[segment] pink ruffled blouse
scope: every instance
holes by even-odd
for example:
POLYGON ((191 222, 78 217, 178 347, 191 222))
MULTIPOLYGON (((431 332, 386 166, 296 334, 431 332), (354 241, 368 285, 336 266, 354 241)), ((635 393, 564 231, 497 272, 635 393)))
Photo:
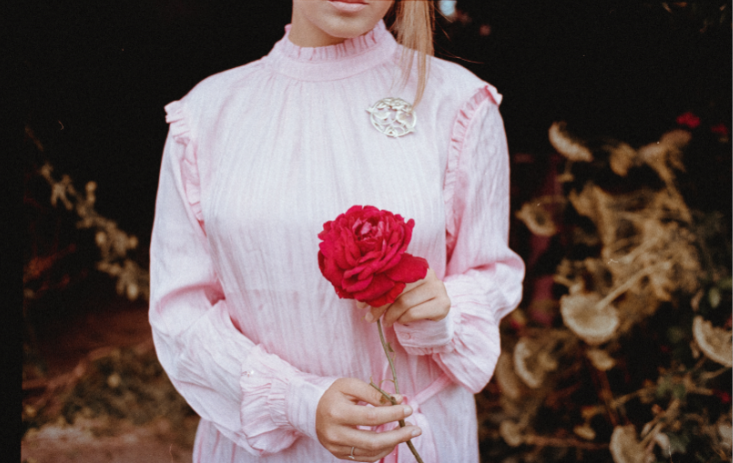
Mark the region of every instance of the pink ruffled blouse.
MULTIPOLYGON (((425 258, 445 285, 452 304, 449 316, 439 322, 427 320, 385 329, 395 351, 401 391, 416 412, 408 420, 423 428, 423 435, 412 440, 427 463, 478 462, 477 425, 474 397, 491 379, 500 351, 498 322, 519 303, 524 267, 520 258, 508 248, 509 190, 507 145, 498 106, 501 98, 495 89, 456 64, 432 58, 425 97, 417 108, 416 131, 400 138, 388 137, 376 130, 366 109, 385 96, 413 100, 416 87, 416 71, 404 89, 399 85, 401 48, 381 22, 370 33, 334 46, 301 49, 284 36, 263 59, 207 78, 180 100, 165 106, 170 129, 163 156, 152 241, 150 320, 158 356, 175 387, 201 417, 194 448, 194 462, 252 462, 267 463, 339 461, 318 443, 314 417, 320 397, 337 377, 381 380, 390 377, 375 325, 364 321, 353 300, 340 300, 317 268, 318 236, 324 223, 355 205, 373 205, 417 222, 408 252, 425 258)), ((413 462, 409 449, 402 443, 385 461, 413 462)))

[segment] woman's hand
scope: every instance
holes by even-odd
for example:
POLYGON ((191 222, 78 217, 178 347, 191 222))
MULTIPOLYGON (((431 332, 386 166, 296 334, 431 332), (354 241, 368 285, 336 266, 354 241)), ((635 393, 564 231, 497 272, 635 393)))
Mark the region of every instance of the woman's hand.
MULTIPOLYGON (((450 311, 451 303, 442 281, 438 279, 432 269, 428 269, 426 277, 416 282, 408 284, 394 303, 378 307, 371 307, 365 317, 365 321, 372 322, 384 315, 383 325, 387 328, 396 322, 404 324, 415 321, 427 319, 437 321, 446 317, 450 311)), ((361 302, 357 302, 357 306, 362 309, 370 306, 361 302)))
POLYGON ((413 412, 409 406, 399 405, 402 401, 401 395, 395 395, 398 405, 390 405, 376 389, 363 381, 352 378, 341 378, 336 380, 320 399, 316 412, 316 433, 321 444, 337 458, 353 461, 376 462, 393 451, 396 445, 419 435, 422 431, 417 427, 409 424, 405 427, 378 433, 373 431, 359 430, 356 426, 376 426, 406 418, 413 412), (368 403, 375 407, 357 405, 360 401, 368 403))

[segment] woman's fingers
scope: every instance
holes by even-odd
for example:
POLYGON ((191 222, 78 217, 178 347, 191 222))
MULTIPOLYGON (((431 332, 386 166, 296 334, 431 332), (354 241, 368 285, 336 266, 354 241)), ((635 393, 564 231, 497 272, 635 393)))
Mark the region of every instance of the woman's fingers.
POLYGON ((424 319, 439 320, 447 316, 450 309, 450 300, 445 292, 433 287, 443 283, 438 281, 438 283, 427 284, 416 287, 411 291, 407 293, 403 293, 387 310, 383 320, 384 326, 390 326, 396 322, 405 323, 424 319))
POLYGON ((348 407, 344 407, 342 415, 335 417, 339 423, 350 426, 377 426, 401 420, 412 415, 412 408, 407 405, 401 405, 374 407, 351 405, 348 407))
MULTIPOLYGON (((388 431, 378 433, 371 431, 363 431, 350 428, 344 428, 344 432, 342 437, 342 441, 351 444, 354 448, 355 461, 377 461, 387 455, 398 445, 420 435, 422 431, 418 428, 410 425, 403 428, 398 428, 388 431)), ((336 453, 343 453, 347 458, 351 453, 351 446, 346 445, 336 449, 336 453)))
POLYGON ((382 317, 384 326, 388 327, 396 322, 405 323, 425 319, 440 320, 446 316, 450 309, 451 303, 445 289, 445 285, 437 277, 432 269, 428 269, 428 273, 424 279, 406 285, 403 291, 394 303, 376 307, 371 307, 365 303, 357 301, 357 307, 361 309, 369 309, 364 318, 368 322, 373 322, 382 317))
MULTIPOLYGON (((316 432, 320 443, 330 452, 338 458, 349 457, 351 446, 362 449, 354 455, 359 457, 355 461, 377 461, 388 454, 396 445, 420 434, 421 430, 414 425, 378 433, 359 429, 358 426, 376 426, 401 420, 412 414, 412 409, 405 405, 384 405, 381 400, 384 396, 374 388, 363 381, 353 378, 339 378, 331 385, 320 399, 316 413, 316 432), (365 402, 374 406, 357 405, 365 402)), ((403 397, 397 394, 396 401, 402 402, 403 397)))

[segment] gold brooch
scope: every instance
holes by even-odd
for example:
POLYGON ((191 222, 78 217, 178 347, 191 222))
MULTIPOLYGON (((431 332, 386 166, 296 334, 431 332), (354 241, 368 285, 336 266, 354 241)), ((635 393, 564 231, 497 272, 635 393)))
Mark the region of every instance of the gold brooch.
POLYGON ((370 113, 371 123, 377 130, 386 135, 392 137, 398 137, 406 135, 414 130, 416 123, 416 115, 411 104, 404 100, 390 97, 379 100, 366 111, 370 113))

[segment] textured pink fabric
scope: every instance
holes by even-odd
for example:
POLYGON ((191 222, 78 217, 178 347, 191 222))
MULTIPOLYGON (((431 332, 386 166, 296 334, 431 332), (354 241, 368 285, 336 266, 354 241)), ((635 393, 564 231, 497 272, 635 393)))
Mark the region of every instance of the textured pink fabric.
MULTIPOLYGON (((338 377, 383 380, 389 371, 374 324, 365 323, 353 300, 340 300, 317 268, 318 234, 324 223, 356 204, 371 205, 416 220, 408 253, 425 258, 445 284, 453 305, 448 317, 439 322, 423 321, 386 329, 386 335, 395 350, 401 390, 417 410, 414 418, 425 427, 425 434, 413 441, 434 462, 478 462, 477 427, 473 395, 491 379, 500 350, 498 322, 520 302, 523 262, 507 247, 509 214, 508 155, 496 90, 458 65, 432 58, 426 95, 418 107, 416 132, 400 138, 388 138, 372 127, 366 109, 383 97, 415 98, 416 72, 405 88, 398 86, 401 49, 381 22, 372 32, 343 44, 313 49, 296 47, 285 36, 264 59, 207 78, 182 99, 166 106, 170 130, 163 157, 151 247, 151 323, 159 359, 175 386, 202 418, 195 444, 194 462, 318 462, 339 461, 321 446, 315 433, 315 410, 322 394, 338 377)), ((397 461, 409 461, 410 451, 402 444, 397 461)))

